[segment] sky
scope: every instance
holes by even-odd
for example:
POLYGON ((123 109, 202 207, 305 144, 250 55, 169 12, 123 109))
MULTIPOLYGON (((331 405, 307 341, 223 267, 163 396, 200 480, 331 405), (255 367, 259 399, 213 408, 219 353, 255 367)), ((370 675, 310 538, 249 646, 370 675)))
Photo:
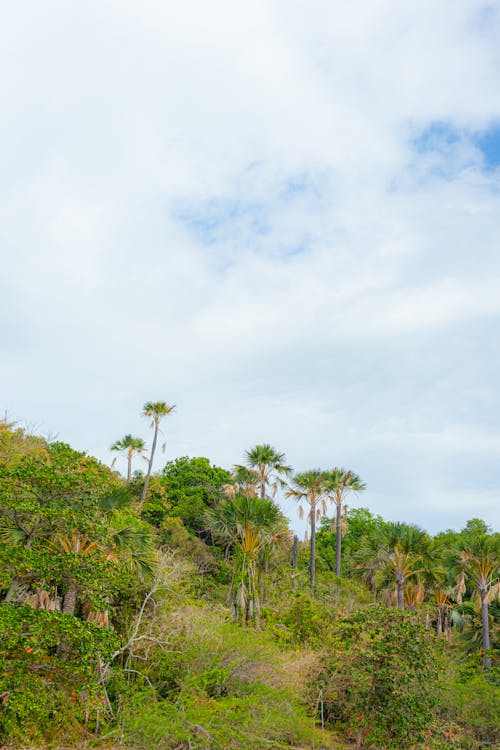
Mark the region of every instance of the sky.
MULTIPOLYGON (((4 6, 0 28, 0 410, 36 432, 63 440, 110 463, 110 444, 128 432, 152 441, 148 421, 140 416, 144 401, 163 400, 177 408, 164 424, 165 454, 158 457, 157 468, 179 455, 205 456, 225 468, 242 461, 246 448, 268 442, 284 453, 297 471, 343 465, 360 474, 368 489, 351 502, 391 519, 416 523, 433 533, 479 517, 500 528, 500 5, 476 0, 308 0, 214 0, 210 3, 160 0, 88 0, 84 2, 21 0, 4 6)), ((296 507, 283 507, 297 529, 296 507)))

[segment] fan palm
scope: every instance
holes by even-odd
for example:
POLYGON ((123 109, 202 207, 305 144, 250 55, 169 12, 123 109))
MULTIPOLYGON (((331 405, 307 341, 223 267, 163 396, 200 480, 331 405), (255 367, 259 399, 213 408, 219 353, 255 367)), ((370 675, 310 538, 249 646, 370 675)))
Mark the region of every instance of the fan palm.
POLYGON ((299 517, 303 517, 303 508, 301 503, 305 503, 309 506, 308 519, 310 530, 310 588, 314 592, 315 580, 316 548, 316 523, 322 516, 326 514, 327 498, 324 488, 325 473, 318 469, 308 471, 296 474, 294 477, 291 485, 286 492, 286 496, 295 498, 299 504, 299 517))
POLYGON ((342 511, 346 496, 352 492, 359 492, 365 489, 366 485, 357 474, 349 470, 342 468, 335 467, 334 469, 326 473, 324 483, 325 493, 330 500, 334 502, 336 509, 335 532, 336 530, 336 575, 340 577, 341 569, 341 555, 342 535, 341 531, 342 521, 342 511))
POLYGON ((461 604, 463 595, 466 591, 466 580, 471 581, 474 587, 474 593, 479 596, 481 605, 482 645, 484 650, 483 667, 488 670, 491 666, 491 659, 488 652, 491 648, 488 605, 496 598, 500 598, 500 584, 499 577, 500 573, 499 536, 495 537, 489 537, 485 536, 479 537, 469 549, 461 551, 458 555, 460 570, 455 591, 458 604, 461 604))
MULTIPOLYGON (((142 455, 146 448, 146 444, 141 438, 135 437, 130 434, 127 434, 120 440, 115 441, 111 447, 111 451, 117 451, 122 453, 126 456, 127 462, 127 483, 130 483, 131 479, 131 472, 132 460, 134 455, 142 455)), ((111 462, 113 467, 117 459, 116 458, 111 462)), ((143 456, 146 461, 147 459, 143 456)))
POLYGON ((260 614, 260 601, 258 591, 258 571, 257 567, 259 554, 267 547, 278 544, 288 539, 290 533, 287 528, 285 519, 276 504, 267 498, 239 496, 224 498, 217 507, 206 510, 205 518, 206 527, 214 537, 234 547, 236 552, 232 594, 234 594, 233 606, 235 614, 240 613, 243 624, 247 624, 251 618, 259 624, 260 614))
POLYGON ((284 453, 280 453, 269 444, 264 444, 255 446, 255 447, 245 452, 246 461, 245 466, 237 465, 234 468, 235 475, 246 469, 253 475, 261 498, 267 497, 268 493, 273 497, 276 495, 279 485, 283 483, 283 478, 287 476, 291 473, 291 467, 286 464, 286 458, 284 453))
POLYGON ((143 503, 146 499, 148 487, 150 479, 157 442, 160 422, 166 416, 172 413, 175 409, 175 405, 169 405, 165 402, 161 401, 159 402, 147 402, 143 408, 143 416, 151 418, 151 426, 154 430, 154 434, 148 466, 143 488, 140 502, 143 503))

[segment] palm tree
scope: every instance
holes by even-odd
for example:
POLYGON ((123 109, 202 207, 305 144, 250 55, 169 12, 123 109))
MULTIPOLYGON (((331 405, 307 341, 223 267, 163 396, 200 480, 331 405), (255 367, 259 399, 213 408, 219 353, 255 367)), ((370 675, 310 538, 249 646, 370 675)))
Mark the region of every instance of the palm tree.
POLYGON ((162 401, 158 402, 147 402, 143 408, 143 416, 151 417, 151 426, 154 430, 153 442, 143 489, 140 502, 142 503, 145 501, 151 474, 154 456, 156 448, 160 422, 162 418, 168 415, 174 411, 176 405, 169 405, 165 402, 162 401))
POLYGON ((258 589, 258 556, 267 548, 287 541, 290 535, 285 518, 275 503, 268 498, 252 497, 238 495, 224 498, 217 507, 208 509, 205 515, 206 526, 213 536, 234 547, 236 551, 235 562, 231 592, 233 596, 233 609, 236 616, 240 614, 242 622, 245 626, 253 618, 258 626, 260 619, 260 599, 258 589))
MULTIPOLYGON (((146 448, 146 445, 143 439, 127 434, 121 440, 115 441, 111 447, 111 451, 117 451, 123 453, 127 459, 127 483, 130 483, 131 479, 131 471, 132 459, 135 454, 142 455, 146 448)), ((115 464, 116 458, 112 461, 112 468, 115 464)), ((149 460, 142 456, 146 461, 149 460)))
POLYGON ((409 578, 423 571, 420 569, 416 569, 415 565, 421 561, 421 557, 413 554, 404 552, 398 543, 391 552, 385 552, 384 559, 389 573, 396 583, 397 599, 397 606, 402 609, 405 609, 405 583, 409 578))
POLYGON ((255 497, 258 493, 258 479, 255 472, 243 465, 235 465, 232 472, 230 482, 223 486, 223 490, 226 495, 230 497, 234 497, 237 495, 244 495, 248 497, 255 497))
POLYGON ((315 580, 316 546, 316 523, 326 512, 326 506, 327 498, 324 491, 324 485, 325 473, 318 469, 316 469, 294 475, 292 484, 286 492, 286 496, 295 498, 299 504, 299 517, 303 518, 303 509, 301 503, 304 502, 309 505, 308 519, 310 527, 310 589, 314 592, 315 580))
POLYGON ((466 580, 469 579, 474 584, 474 593, 479 596, 481 605, 482 645, 484 650, 483 667, 488 670, 491 666, 491 659, 488 652, 491 648, 488 605, 496 598, 500 598, 500 558, 498 546, 499 537, 489 537, 485 535, 478 538, 470 548, 459 553, 460 572, 455 590, 458 604, 462 604, 462 597, 466 590, 466 580))
POLYGON ((385 524, 384 533, 383 547, 379 557, 381 565, 381 574, 386 576, 396 584, 396 595, 397 607, 405 609, 405 587, 408 580, 416 576, 416 580, 413 584, 414 591, 421 590, 422 583, 433 584, 445 574, 439 554, 428 534, 418 527, 410 524, 389 522, 385 524))
POLYGON ((336 467, 326 474, 324 485, 326 495, 336 505, 336 520, 335 524, 336 538, 336 575, 340 577, 341 569, 341 552, 342 536, 341 532, 342 518, 342 511, 346 496, 351 492, 360 492, 366 488, 366 484, 362 481, 358 475, 351 471, 341 468, 336 467))
POLYGON ((266 497, 270 488, 271 497, 275 497, 279 485, 283 483, 283 478, 289 475, 292 471, 291 467, 286 464, 286 457, 284 453, 280 453, 269 444, 264 444, 255 446, 255 447, 245 452, 246 459, 245 466, 237 465, 234 468, 235 475, 246 469, 254 476, 259 492, 261 498, 266 497))

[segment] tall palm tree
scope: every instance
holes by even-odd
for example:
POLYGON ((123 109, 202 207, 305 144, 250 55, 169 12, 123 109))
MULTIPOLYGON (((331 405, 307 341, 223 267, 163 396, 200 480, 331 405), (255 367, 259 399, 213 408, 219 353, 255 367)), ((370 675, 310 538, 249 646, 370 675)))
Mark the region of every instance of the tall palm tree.
POLYGON ((153 460, 156 448, 160 422, 166 416, 172 413, 175 409, 175 405, 168 405, 166 402, 160 401, 158 402, 147 402, 143 408, 143 416, 151 418, 151 426, 154 430, 154 436, 146 476, 140 502, 143 503, 146 498, 149 483, 153 464, 153 460))
POLYGON ((286 492, 286 496, 295 498, 299 504, 299 517, 303 518, 303 509, 301 503, 305 502, 309 507, 308 519, 310 527, 310 589, 314 592, 315 580, 316 546, 316 523, 326 512, 326 507, 327 499, 324 489, 324 485, 325 473, 318 469, 308 471, 296 474, 293 478, 292 483, 286 492))
MULTIPOLYGON (((142 455, 146 449, 146 445, 143 439, 127 434, 122 439, 115 441, 111 447, 111 451, 115 451, 123 453, 127 459, 127 483, 130 483, 131 479, 131 472, 132 460, 134 455, 142 455)), ((112 467, 115 465, 116 457, 112 463, 112 467)), ((147 459, 143 456, 146 461, 147 459)))
POLYGON ((336 519, 335 523, 336 539, 336 575, 340 577, 341 569, 341 552, 342 536, 341 532, 342 518, 342 512, 346 496, 352 492, 359 492, 365 489, 366 485, 357 474, 349 470, 342 468, 335 467, 334 469, 326 473, 324 484, 325 492, 328 498, 333 501, 336 507, 336 519))
POLYGON ((483 667, 488 670, 491 666, 491 659, 488 653, 491 647, 488 606, 496 598, 500 598, 500 565, 499 544, 500 534, 495 537, 484 536, 477 539, 470 548, 459 553, 460 572, 455 590, 458 604, 462 604, 462 597, 466 590, 466 579, 470 580, 474 587, 474 593, 479 596, 481 605, 482 645, 484 650, 483 667))
POLYGON ((236 552, 232 591, 234 596, 233 607, 235 615, 240 614, 242 623, 246 625, 253 618, 258 626, 260 619, 260 598, 258 590, 258 556, 267 548, 287 541, 290 535, 285 518, 275 503, 268 498, 252 497, 238 495, 224 498, 217 507, 208 509, 205 515, 205 521, 207 528, 215 537, 234 547, 236 552))
POLYGON ((233 468, 236 475, 243 469, 250 470, 254 477, 259 491, 260 497, 263 498, 267 496, 269 491, 270 496, 275 497, 279 486, 283 481, 292 471, 291 467, 286 464, 286 458, 285 454, 279 452, 269 444, 264 444, 255 446, 255 447, 245 452, 246 461, 245 466, 237 465, 233 468))

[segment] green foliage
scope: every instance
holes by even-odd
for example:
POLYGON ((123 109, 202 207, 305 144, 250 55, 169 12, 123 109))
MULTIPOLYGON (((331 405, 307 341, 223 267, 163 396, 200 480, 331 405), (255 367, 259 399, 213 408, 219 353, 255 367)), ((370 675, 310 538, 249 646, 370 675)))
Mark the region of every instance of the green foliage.
POLYGON ((322 691, 328 720, 343 723, 351 734, 370 743, 387 748, 407 747, 423 739, 423 733, 433 720, 437 697, 436 689, 440 675, 439 666, 439 645, 433 634, 423 627, 413 615, 379 606, 357 611, 351 616, 339 619, 335 624, 324 661, 320 666, 314 680, 317 692, 322 691))
POLYGON ((204 541, 187 530, 180 517, 166 517, 162 522, 159 531, 159 538, 162 545, 166 545, 169 549, 176 552, 195 565, 199 573, 204 574, 221 575, 221 581, 228 581, 229 569, 218 556, 219 550, 208 547, 204 541), (220 569, 224 567, 224 572, 220 569))
POLYGON ((58 727, 66 733, 97 711, 106 711, 104 691, 99 683, 98 663, 100 659, 105 660, 118 643, 113 631, 56 612, 38 611, 28 606, 17 606, 2 604, 0 608, 0 693, 2 704, 0 711, 0 739, 12 737, 28 740, 54 735, 58 727))
POLYGON ((475 669, 473 673, 466 676, 458 673, 445 683, 443 697, 443 709, 448 717, 461 727, 461 731, 468 739, 471 747, 493 747, 496 743, 500 743, 500 728, 499 724, 500 708, 500 681, 492 678, 491 674, 486 676, 475 669))
POLYGON ((199 457, 193 458, 181 457, 167 463, 158 481, 164 494, 150 486, 149 492, 154 492, 153 497, 145 502, 142 515, 153 524, 160 526, 165 517, 180 517, 187 528, 199 534, 204 531, 203 516, 206 509, 215 505, 221 499, 223 486, 230 481, 230 473, 222 468, 212 465, 207 458, 199 457))
POLYGON ((167 750, 175 747, 240 749, 303 746, 315 736, 318 743, 320 738, 307 714, 299 693, 290 686, 286 668, 278 649, 266 634, 240 630, 239 626, 223 623, 223 612, 192 606, 169 613, 171 650, 158 655, 159 665, 147 674, 151 684, 147 687, 124 690, 121 694, 122 708, 116 732, 136 748, 158 747, 167 750))

